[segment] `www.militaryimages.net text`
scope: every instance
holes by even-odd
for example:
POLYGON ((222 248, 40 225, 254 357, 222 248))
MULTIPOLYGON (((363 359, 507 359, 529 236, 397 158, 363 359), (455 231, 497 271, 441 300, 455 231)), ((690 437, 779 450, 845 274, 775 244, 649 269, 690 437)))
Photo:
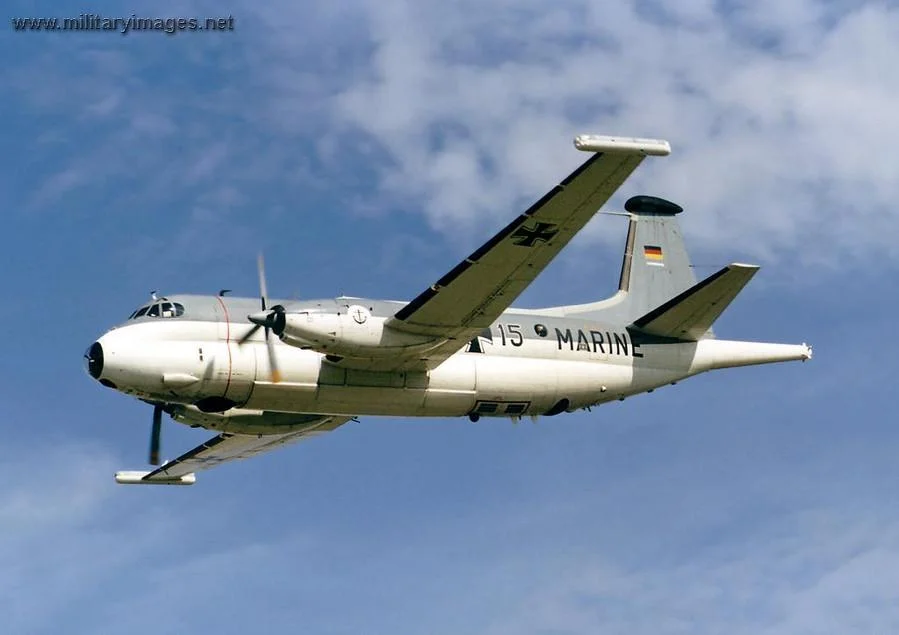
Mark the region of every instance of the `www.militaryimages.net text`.
POLYGON ((83 13, 75 17, 12 17, 11 22, 13 30, 21 32, 107 32, 125 35, 137 32, 153 32, 173 35, 183 32, 229 32, 234 30, 235 20, 232 15, 213 17, 140 17, 134 14, 127 17, 109 17, 93 13, 83 13))

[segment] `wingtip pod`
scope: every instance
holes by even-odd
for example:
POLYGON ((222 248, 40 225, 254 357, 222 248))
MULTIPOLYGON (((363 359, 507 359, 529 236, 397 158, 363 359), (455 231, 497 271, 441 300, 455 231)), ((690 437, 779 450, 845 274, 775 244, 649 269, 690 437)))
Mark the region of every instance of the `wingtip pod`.
POLYGON ((196 475, 192 473, 177 477, 169 477, 155 478, 152 480, 144 480, 152 472, 146 471, 120 471, 115 473, 115 479, 117 483, 122 484, 162 485, 193 485, 196 481, 196 475))
POLYGON ((612 152, 635 153, 650 156, 667 156, 672 152, 668 141, 657 139, 626 137, 618 137, 598 135, 577 135, 573 141, 577 150, 588 152, 612 152))

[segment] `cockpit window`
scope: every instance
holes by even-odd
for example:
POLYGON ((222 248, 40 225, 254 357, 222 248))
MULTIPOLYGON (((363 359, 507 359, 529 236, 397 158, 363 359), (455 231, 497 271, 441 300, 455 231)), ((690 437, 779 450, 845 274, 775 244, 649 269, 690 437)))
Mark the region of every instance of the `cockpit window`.
POLYGON ((168 318, 179 317, 183 315, 185 310, 183 305, 177 302, 173 302, 166 300, 162 300, 151 305, 145 306, 140 308, 131 314, 128 319, 135 319, 143 317, 157 317, 168 318))
POLYGON ((136 310, 129 316, 128 320, 144 317, 154 317, 171 318, 183 316, 185 310, 183 305, 177 302, 173 302, 164 298, 150 305, 143 306, 136 310))
POLYGON ((184 314, 184 307, 179 303, 166 302, 161 303, 161 310, 160 317, 178 317, 184 314))

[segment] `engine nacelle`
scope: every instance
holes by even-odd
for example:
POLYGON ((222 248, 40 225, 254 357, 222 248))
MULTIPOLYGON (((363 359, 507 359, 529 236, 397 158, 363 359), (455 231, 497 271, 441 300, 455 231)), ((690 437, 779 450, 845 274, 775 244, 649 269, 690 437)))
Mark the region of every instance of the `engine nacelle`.
POLYGON ((333 313, 315 312, 285 313, 276 333, 284 342, 293 346, 315 350, 322 353, 347 357, 379 358, 392 356, 402 352, 424 352, 440 344, 442 340, 430 336, 409 334, 397 331, 386 326, 387 318, 372 316, 366 308, 354 304, 344 312, 333 313))

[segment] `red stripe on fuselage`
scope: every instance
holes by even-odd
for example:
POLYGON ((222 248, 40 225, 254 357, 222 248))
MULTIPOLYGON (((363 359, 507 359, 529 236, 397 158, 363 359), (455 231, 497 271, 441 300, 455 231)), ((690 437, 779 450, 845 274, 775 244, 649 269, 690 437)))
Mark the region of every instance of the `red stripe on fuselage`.
POLYGON ((228 311, 224 302, 221 296, 217 296, 217 300, 222 308, 226 324, 226 348, 228 355, 228 376, 223 396, 225 398, 230 387, 232 371, 232 356, 230 346, 231 346, 230 333, 230 319, 228 311))

